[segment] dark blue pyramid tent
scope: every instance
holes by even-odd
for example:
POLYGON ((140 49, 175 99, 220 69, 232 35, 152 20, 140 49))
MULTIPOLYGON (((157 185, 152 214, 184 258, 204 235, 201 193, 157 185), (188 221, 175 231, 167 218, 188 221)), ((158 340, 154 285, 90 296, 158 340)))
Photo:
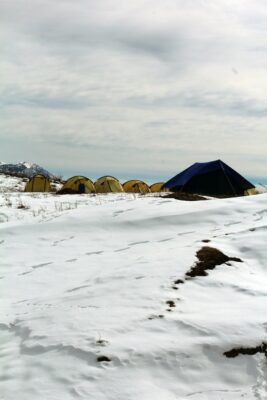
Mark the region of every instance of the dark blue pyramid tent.
POLYGON ((214 196, 242 196, 246 190, 254 188, 253 185, 225 163, 220 160, 215 161, 200 163, 196 163, 172 178, 167 182, 166 182, 164 186, 174 192, 183 192, 214 196))

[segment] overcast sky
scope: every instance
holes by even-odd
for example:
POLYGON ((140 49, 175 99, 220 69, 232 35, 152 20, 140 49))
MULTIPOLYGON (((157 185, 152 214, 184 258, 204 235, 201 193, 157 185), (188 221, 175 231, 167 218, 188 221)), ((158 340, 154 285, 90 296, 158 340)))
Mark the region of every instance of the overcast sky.
POLYGON ((137 0, 131 1, 109 0, 0 0, 0 44, 1 48, 0 67, 1 110, 0 127, 0 162, 33 161, 54 172, 62 172, 66 175, 81 172, 92 178, 107 173, 120 177, 169 178, 195 161, 207 161, 220 158, 246 176, 267 177, 267 0, 137 0))

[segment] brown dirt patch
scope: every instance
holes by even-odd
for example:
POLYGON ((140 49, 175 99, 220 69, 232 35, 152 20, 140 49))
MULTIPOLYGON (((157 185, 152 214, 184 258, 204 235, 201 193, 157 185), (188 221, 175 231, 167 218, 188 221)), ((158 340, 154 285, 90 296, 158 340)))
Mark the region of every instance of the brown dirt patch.
POLYGON ((153 315, 147 318, 150 320, 151 320, 159 318, 164 318, 164 315, 162 314, 158 315, 153 315))
POLYGON ((207 246, 204 246, 197 252, 198 262, 195 263, 188 272, 185 273, 185 280, 179 279, 175 280, 171 289, 178 290, 176 285, 180 285, 185 283, 189 279, 193 277, 202 276, 206 276, 209 274, 205 271, 214 269, 218 265, 226 264, 227 266, 231 266, 231 261, 240 262, 244 262, 240 258, 234 257, 229 257, 219 250, 215 248, 207 246))
POLYGON ((98 362, 109 362, 112 360, 108 357, 103 355, 104 356, 98 356, 97 359, 98 362))
POLYGON ((216 266, 224 264, 231 261, 242 262, 240 258, 233 257, 229 257, 223 253, 219 250, 215 248, 207 246, 203 246, 197 253, 197 256, 199 260, 191 269, 191 270, 186 273, 186 276, 193 277, 200 276, 204 276, 208 275, 206 271, 214 269, 216 266))
POLYGON ((184 284, 184 281, 180 279, 176 279, 178 280, 174 281, 174 284, 178 284, 176 285, 180 284, 184 284))
POLYGON ((223 353, 226 357, 230 358, 234 358, 241 354, 246 355, 253 355, 259 353, 264 353, 266 358, 267 358, 267 344, 264 342, 259 345, 255 347, 246 347, 234 348, 230 350, 223 353))
POLYGON ((176 307, 175 302, 173 300, 169 300, 165 302, 167 303, 166 304, 170 305, 169 306, 169 307, 173 308, 171 307, 176 307))

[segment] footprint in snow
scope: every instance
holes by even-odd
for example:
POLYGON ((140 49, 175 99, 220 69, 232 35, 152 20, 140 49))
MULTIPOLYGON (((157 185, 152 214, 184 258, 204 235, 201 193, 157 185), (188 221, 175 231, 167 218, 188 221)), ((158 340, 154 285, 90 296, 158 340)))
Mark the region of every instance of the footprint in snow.
POLYGON ((234 221, 230 222, 223 225, 227 227, 229 226, 236 225, 241 223, 241 221, 234 221))
POLYGON ((65 241, 73 239, 75 236, 69 236, 71 237, 64 238, 53 242, 52 246, 55 246, 60 243, 65 241))
POLYGON ((157 201, 158 206, 159 205, 161 205, 165 203, 169 203, 173 201, 171 200, 165 200, 158 203, 157 201))
POLYGON ((92 251, 94 252, 88 252, 84 254, 89 256, 92 255, 99 255, 105 252, 103 251, 92 251))
POLYGON ((113 217, 115 217, 121 214, 126 212, 134 210, 132 209, 134 208, 130 208, 128 209, 115 211, 113 214, 113 217))
POLYGON ((129 247, 126 247, 124 248, 119 249, 113 251, 115 252, 120 252, 125 251, 131 248, 129 247))
POLYGON ((149 241, 145 240, 146 241, 142 241, 129 243, 129 246, 135 246, 136 245, 149 243, 149 241))
POLYGON ((113 217, 116 217, 124 212, 123 210, 118 210, 120 211, 116 211, 113 213, 113 217))
POLYGON ((30 268, 35 269, 42 268, 42 267, 53 264, 53 262, 46 262, 48 263, 43 263, 35 265, 34 265, 30 268))
POLYGON ((158 243, 170 241, 174 238, 165 238, 167 239, 162 239, 157 241, 158 243))
POLYGON ((33 273, 35 269, 37 269, 53 264, 53 262, 46 262, 48 263, 43 263, 31 266, 31 270, 26 271, 22 273, 18 274, 18 276, 21 276, 33 273))
POLYGON ((70 293, 73 292, 77 291, 81 289, 89 287, 89 285, 81 285, 81 286, 70 289, 69 288, 66 292, 70 293))
POLYGON ((195 233, 195 231, 188 231, 186 232, 182 232, 177 234, 177 236, 182 236, 195 233))

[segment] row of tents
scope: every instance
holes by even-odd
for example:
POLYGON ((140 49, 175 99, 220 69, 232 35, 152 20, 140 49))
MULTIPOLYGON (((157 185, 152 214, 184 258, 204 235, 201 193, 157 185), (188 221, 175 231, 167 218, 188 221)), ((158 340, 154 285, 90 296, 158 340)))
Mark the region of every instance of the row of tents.
MULTIPOLYGON (((78 193, 118 193, 122 192, 131 193, 144 193, 142 194, 153 192, 168 192, 169 190, 164 187, 164 182, 158 182, 151 185, 150 186, 141 180, 130 180, 121 185, 120 181, 116 178, 111 176, 103 176, 94 182, 88 178, 83 176, 73 176, 66 181, 58 192, 59 194, 78 193)), ((51 192, 52 188, 49 179, 42 175, 34 175, 28 182, 25 187, 25 192, 51 192)))
MULTIPOLYGON (((209 196, 222 197, 240 196, 254 194, 256 193, 255 186, 221 160, 210 161, 212 162, 199 163, 195 163, 188 168, 176 175, 165 183, 161 182, 156 183, 150 186, 140 180, 130 180, 122 184, 115 178, 111 176, 104 176, 100 178, 95 182, 83 176, 75 176, 68 179, 58 193, 100 193, 121 192, 136 193, 165 192, 169 191, 174 192, 181 192, 205 195, 209 196)), ((30 192, 47 192, 52 191, 49 180, 40 174, 31 178, 25 187, 25 191, 30 192)))

